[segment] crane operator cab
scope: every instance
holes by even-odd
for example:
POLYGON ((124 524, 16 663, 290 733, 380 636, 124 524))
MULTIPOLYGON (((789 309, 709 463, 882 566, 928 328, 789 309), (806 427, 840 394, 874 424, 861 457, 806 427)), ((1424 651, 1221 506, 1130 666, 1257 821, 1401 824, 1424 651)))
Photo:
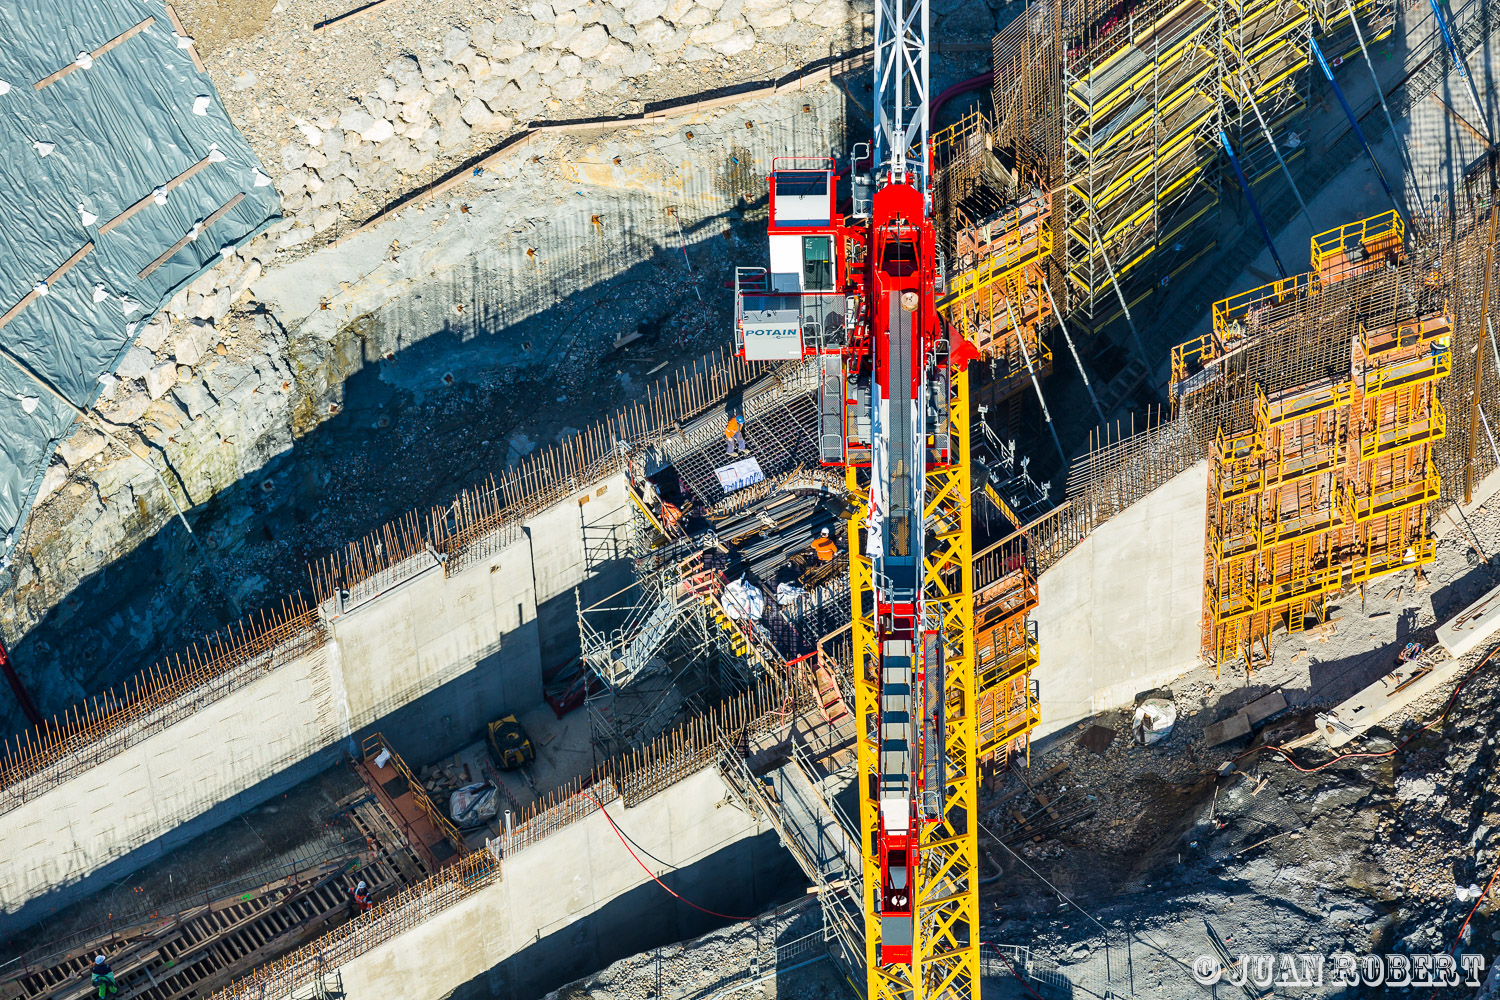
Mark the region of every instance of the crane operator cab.
POLYGON ((769 268, 741 267, 736 269, 736 348, 749 361, 793 360, 815 354, 840 353, 846 345, 843 249, 839 234, 843 219, 836 211, 836 179, 831 158, 777 157, 770 177, 769 268))
POLYGON ((862 319, 861 279, 865 258, 865 228, 839 212, 838 185, 840 176, 831 157, 775 157, 769 181, 769 267, 738 267, 735 276, 736 304, 736 351, 748 361, 783 361, 814 357, 819 358, 819 458, 823 465, 869 464, 870 392, 868 365, 859 365, 868 334, 862 319))

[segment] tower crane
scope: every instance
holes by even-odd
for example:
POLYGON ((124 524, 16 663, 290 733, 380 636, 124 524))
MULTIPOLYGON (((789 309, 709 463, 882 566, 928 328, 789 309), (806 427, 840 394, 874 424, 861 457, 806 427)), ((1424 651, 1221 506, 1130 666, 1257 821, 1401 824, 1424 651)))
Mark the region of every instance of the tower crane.
POLYGON ((938 315, 942 279, 931 212, 927 0, 877 0, 874 66, 875 133, 852 149, 849 210, 841 213, 833 159, 777 157, 770 176, 769 267, 736 269, 736 348, 747 360, 819 359, 819 459, 845 470, 847 490, 860 509, 850 532, 867 995, 872 999, 979 998, 976 696, 967 366, 979 353, 938 315))

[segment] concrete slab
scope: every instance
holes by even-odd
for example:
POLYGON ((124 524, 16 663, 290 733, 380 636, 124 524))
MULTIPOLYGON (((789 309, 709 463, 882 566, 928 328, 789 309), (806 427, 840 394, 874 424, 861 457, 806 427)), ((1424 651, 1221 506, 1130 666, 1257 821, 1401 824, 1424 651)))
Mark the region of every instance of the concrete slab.
POLYGON ((1394 670, 1329 712, 1317 715, 1316 729, 1323 737, 1330 749, 1337 749, 1362 735, 1374 726, 1415 702, 1457 676, 1464 666, 1458 659, 1448 659, 1435 665, 1421 660, 1401 664, 1394 670))
POLYGON ((1462 658, 1481 646, 1500 629, 1500 586, 1492 589, 1453 618, 1436 629, 1436 640, 1449 655, 1456 658, 1462 658))
POLYGON ((1248 724, 1253 726, 1283 710, 1288 706, 1285 696, 1280 691, 1274 691, 1258 699, 1241 709, 1240 714, 1244 716, 1248 724))
POLYGON ((1245 714, 1241 712, 1221 721, 1205 727, 1203 737, 1203 746, 1208 747, 1216 746, 1246 735, 1251 731, 1251 725, 1245 714))

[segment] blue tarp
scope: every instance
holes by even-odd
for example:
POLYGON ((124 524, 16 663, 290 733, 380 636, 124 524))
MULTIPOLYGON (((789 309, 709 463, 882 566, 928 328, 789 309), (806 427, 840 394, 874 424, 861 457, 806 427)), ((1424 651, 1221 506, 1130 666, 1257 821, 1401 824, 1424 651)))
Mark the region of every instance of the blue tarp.
POLYGON ((0 0, 0 315, 4 315, 89 242, 94 248, 0 328, 0 387, 0 560, 6 562, 57 443, 71 434, 78 416, 37 382, 43 380, 80 408, 88 408, 135 333, 174 293, 280 214, 275 186, 255 186, 261 164, 223 109, 209 76, 197 71, 184 40, 177 37, 163 3, 144 0, 0 0), (243 200, 145 278, 139 273, 239 192, 243 200), (102 236, 100 228, 207 157, 212 163, 102 236), (90 60, 88 56, 149 18, 152 23, 90 60), (75 62, 79 67, 39 89, 34 85, 75 62))

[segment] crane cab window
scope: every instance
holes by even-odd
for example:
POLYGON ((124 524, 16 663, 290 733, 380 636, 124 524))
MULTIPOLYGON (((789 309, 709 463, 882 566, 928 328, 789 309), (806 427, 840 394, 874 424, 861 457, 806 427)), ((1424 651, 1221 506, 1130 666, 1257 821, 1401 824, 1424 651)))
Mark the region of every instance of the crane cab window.
POLYGON ((889 240, 882 246, 881 269, 891 277, 906 277, 916 273, 918 269, 917 253, 914 242, 907 240, 889 240))
POLYGON ((803 279, 802 292, 830 292, 835 290, 834 275, 834 266, 832 258, 832 240, 830 236, 805 236, 803 240, 803 279))

